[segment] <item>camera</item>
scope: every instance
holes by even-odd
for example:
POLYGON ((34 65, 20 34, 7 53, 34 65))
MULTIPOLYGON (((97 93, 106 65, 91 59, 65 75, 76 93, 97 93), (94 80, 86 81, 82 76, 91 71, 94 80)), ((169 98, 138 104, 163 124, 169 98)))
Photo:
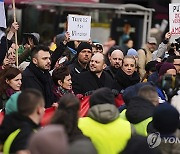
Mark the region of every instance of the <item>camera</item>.
POLYGON ((176 49, 178 51, 180 51, 180 37, 174 40, 178 43, 175 43, 176 49))
POLYGON ((171 99, 174 95, 176 95, 180 89, 180 74, 175 75, 177 76, 168 75, 164 75, 161 80, 160 85, 161 89, 164 90, 168 98, 169 103, 171 99))

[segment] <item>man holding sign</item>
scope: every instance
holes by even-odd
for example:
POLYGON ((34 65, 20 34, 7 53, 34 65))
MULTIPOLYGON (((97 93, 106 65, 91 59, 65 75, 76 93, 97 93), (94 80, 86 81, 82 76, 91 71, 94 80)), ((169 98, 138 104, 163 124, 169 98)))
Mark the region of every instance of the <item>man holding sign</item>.
POLYGON ((76 41, 86 41, 80 43, 77 48, 77 58, 69 67, 72 78, 72 82, 73 80, 75 75, 85 71, 87 71, 88 67, 92 54, 92 46, 88 43, 87 43, 90 39, 91 20, 91 16, 75 15, 70 15, 72 14, 68 15, 68 31, 70 35, 70 40, 76 41))
POLYGON ((81 42, 78 47, 77 50, 77 59, 70 65, 69 66, 70 72, 72 77, 72 81, 74 80, 74 76, 82 72, 84 72, 88 70, 88 65, 92 56, 92 48, 90 44, 86 42, 81 42))

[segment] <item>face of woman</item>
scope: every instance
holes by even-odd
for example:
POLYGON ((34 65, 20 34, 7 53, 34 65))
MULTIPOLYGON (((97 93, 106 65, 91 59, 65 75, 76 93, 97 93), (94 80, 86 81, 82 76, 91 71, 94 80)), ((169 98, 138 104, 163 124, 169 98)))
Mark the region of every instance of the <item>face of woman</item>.
POLYGON ((15 50, 15 44, 13 43, 9 49, 8 51, 8 55, 9 63, 11 64, 15 64, 15 57, 16 59, 15 50))
POLYGON ((67 75, 69 76, 65 76, 63 84, 62 82, 61 85, 64 89, 69 90, 73 89, 72 88, 72 86, 71 75, 67 75))
POLYGON ((123 61, 122 70, 128 75, 132 75, 134 72, 136 68, 135 64, 135 60, 131 58, 125 58, 123 61))
POLYGON ((22 82, 21 83, 22 78, 22 74, 21 73, 19 74, 14 78, 10 80, 6 80, 7 84, 13 89, 16 91, 20 91, 21 86, 22 82))

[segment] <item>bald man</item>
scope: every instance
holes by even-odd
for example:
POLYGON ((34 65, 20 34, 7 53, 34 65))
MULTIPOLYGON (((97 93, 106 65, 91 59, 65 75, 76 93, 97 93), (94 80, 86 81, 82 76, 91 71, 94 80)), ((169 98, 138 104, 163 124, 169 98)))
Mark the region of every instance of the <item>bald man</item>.
POLYGON ((124 57, 124 55, 122 51, 118 49, 117 49, 113 51, 109 57, 110 65, 111 66, 107 66, 105 69, 106 72, 109 73, 109 74, 112 78, 113 80, 118 69, 122 66, 122 62, 124 57))
POLYGON ((91 71, 83 72, 79 74, 74 78, 76 78, 73 83, 73 90, 75 94, 84 94, 90 91, 92 91, 102 87, 107 87, 111 89, 112 87, 113 81, 109 74, 106 72, 104 70, 106 66, 104 56, 102 53, 97 53, 93 55, 90 61, 89 67, 91 71))

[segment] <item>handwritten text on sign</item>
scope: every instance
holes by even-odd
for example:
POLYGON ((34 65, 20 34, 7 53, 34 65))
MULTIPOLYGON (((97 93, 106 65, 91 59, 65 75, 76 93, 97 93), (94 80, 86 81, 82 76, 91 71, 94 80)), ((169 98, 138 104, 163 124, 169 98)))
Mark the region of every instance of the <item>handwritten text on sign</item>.
POLYGON ((74 15, 68 15, 68 31, 70 34, 70 39, 73 40, 88 41, 90 38, 91 22, 91 18, 90 16, 74 15))
POLYGON ((180 33, 180 3, 171 3, 173 4, 169 4, 169 17, 170 31, 172 34, 173 35, 179 35, 180 33))

